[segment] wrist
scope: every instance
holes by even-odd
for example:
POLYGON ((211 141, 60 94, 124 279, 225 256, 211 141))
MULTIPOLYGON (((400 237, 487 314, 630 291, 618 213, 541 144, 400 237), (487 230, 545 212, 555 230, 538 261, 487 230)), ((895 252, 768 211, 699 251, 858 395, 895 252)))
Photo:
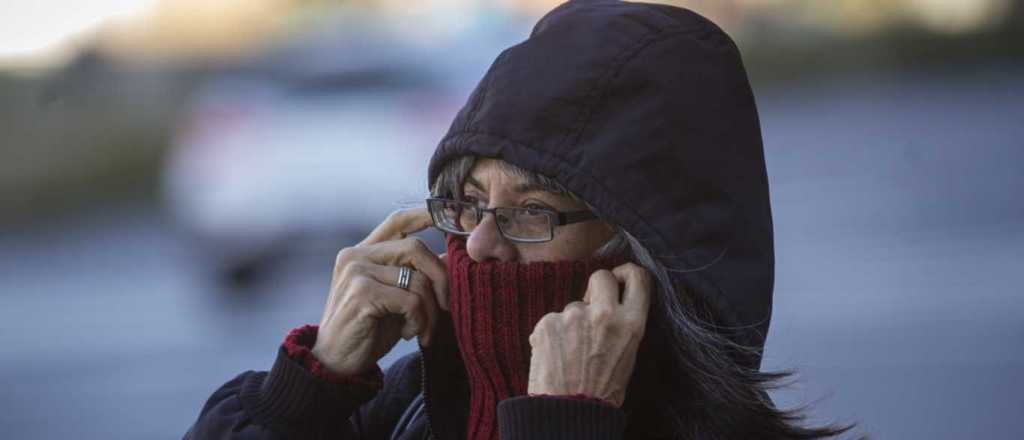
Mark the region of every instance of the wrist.
POLYGON ((621 406, 612 401, 596 397, 586 394, 554 394, 532 393, 528 393, 529 397, 553 398, 562 399, 586 401, 605 405, 610 407, 617 408, 621 406))
POLYGON ((358 371, 350 371, 346 369, 339 369, 328 366, 322 359, 330 359, 319 356, 317 343, 318 325, 305 325, 292 330, 285 339, 283 346, 287 356, 318 378, 337 384, 360 384, 372 388, 379 388, 383 382, 383 373, 376 364, 358 371))

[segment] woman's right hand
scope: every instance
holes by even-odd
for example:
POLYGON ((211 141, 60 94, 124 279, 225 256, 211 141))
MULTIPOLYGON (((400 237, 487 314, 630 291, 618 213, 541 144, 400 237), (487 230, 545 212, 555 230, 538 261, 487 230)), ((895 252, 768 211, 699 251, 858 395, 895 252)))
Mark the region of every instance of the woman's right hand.
POLYGON ((443 258, 433 254, 421 240, 408 235, 430 226, 433 220, 425 207, 394 212, 364 240, 355 246, 340 250, 335 263, 329 295, 312 352, 325 368, 344 377, 368 372, 397 343, 399 336, 407 340, 417 335, 423 347, 429 345, 434 326, 441 309, 448 310, 448 293, 447 274, 443 258), (408 266, 414 269, 408 290, 397 288, 399 266, 408 266))

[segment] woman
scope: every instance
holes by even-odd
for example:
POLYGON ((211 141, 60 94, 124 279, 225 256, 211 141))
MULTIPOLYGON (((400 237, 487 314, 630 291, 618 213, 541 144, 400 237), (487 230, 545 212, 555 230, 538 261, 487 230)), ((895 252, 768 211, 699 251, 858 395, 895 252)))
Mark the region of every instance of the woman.
POLYGON ((669 6, 611 1, 569 1, 543 17, 527 40, 501 53, 454 121, 430 162, 428 207, 394 213, 359 245, 340 251, 321 325, 298 328, 287 337, 270 372, 245 372, 213 393, 186 438, 512 439, 579 438, 816 438, 840 433, 843 429, 799 427, 799 415, 775 409, 765 390, 782 375, 759 372, 761 353, 769 323, 774 269, 771 216, 760 131, 754 100, 735 45, 718 27, 693 12, 669 6), (383 375, 375 364, 401 338, 419 337, 421 350, 398 361, 383 375), (439 258, 408 234, 432 225, 446 232, 448 252, 439 258))

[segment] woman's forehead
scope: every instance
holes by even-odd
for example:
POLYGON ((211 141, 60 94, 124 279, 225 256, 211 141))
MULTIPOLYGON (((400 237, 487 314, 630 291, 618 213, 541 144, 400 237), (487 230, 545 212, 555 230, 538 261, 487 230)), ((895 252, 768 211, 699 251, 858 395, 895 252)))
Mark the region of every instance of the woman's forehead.
POLYGON ((528 173, 500 159, 488 158, 480 158, 475 164, 464 183, 475 187, 486 192, 494 190, 505 191, 516 193, 545 192, 558 196, 563 196, 556 188, 552 188, 537 179, 531 179, 528 173))
POLYGON ((506 162, 499 159, 487 158, 481 158, 476 161, 469 174, 466 176, 465 183, 473 185, 484 190, 490 190, 492 184, 501 186, 501 189, 511 188, 512 186, 528 182, 528 178, 520 173, 515 172, 514 167, 506 162))

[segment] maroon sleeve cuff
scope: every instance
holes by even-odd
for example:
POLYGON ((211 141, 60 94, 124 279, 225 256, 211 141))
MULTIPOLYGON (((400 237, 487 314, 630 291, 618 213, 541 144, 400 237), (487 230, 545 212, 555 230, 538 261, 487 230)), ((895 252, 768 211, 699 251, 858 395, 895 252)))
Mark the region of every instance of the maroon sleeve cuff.
POLYGON ((290 331, 286 337, 282 346, 290 359, 301 365, 315 376, 334 384, 343 385, 354 385, 377 391, 383 386, 383 371, 377 366, 372 370, 362 374, 353 376, 343 376, 330 372, 314 355, 311 350, 315 343, 318 332, 318 325, 304 325, 290 331))

